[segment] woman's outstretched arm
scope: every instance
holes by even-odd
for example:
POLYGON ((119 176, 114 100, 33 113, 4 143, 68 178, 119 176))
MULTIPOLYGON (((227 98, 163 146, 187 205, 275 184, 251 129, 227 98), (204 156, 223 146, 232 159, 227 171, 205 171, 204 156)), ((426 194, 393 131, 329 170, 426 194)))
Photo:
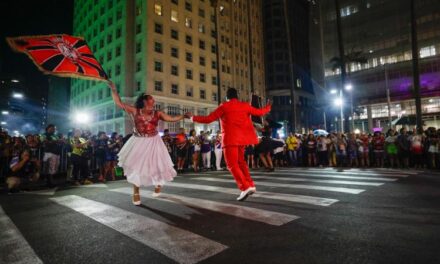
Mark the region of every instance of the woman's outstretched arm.
POLYGON ((181 115, 171 116, 161 111, 159 113, 159 118, 164 121, 169 122, 176 122, 181 120, 184 119, 185 115, 181 115))
POLYGON ((135 114, 136 113, 136 109, 135 107, 128 104, 126 104, 122 102, 115 85, 113 82, 109 82, 108 85, 111 88, 112 92, 112 97, 116 106, 123 109, 124 110, 129 113, 135 114))

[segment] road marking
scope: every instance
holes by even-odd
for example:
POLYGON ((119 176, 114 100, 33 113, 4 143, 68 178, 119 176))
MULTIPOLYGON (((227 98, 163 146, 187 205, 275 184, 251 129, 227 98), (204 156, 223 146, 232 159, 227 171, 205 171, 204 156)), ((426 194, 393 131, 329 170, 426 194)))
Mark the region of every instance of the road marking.
POLYGON ((106 188, 108 187, 107 184, 101 183, 96 183, 94 184, 82 185, 74 186, 72 187, 83 188, 106 188))
POLYGON ((50 199, 61 205, 65 206, 82 214, 127 236, 156 250, 179 263, 187 264, 196 263, 215 255, 229 247, 196 234, 165 223, 106 204, 98 202, 74 195, 67 195, 69 196, 58 197, 50 199))
MULTIPOLYGON (((336 199, 324 198, 311 196, 277 193, 258 191, 251 196, 253 197, 269 199, 285 201, 289 202, 300 203, 319 206, 328 206, 339 201, 336 199)), ((167 186, 189 189, 208 191, 228 194, 235 195, 239 195, 240 191, 235 188, 231 188, 214 186, 195 184, 180 183, 176 182, 172 182, 167 186)))
POLYGON ((322 169, 305 169, 301 170, 295 169, 290 170, 286 169, 281 169, 277 168, 275 172, 272 173, 277 173, 278 171, 287 172, 316 173, 323 173, 328 174, 328 173, 340 175, 344 175, 365 176, 370 176, 375 177, 373 176, 392 177, 400 177, 404 178, 409 176, 408 174, 404 174, 400 173, 401 174, 391 173, 380 173, 376 172, 360 171, 341 171, 322 169))
POLYGON ((278 180, 284 181, 299 182, 304 182, 323 183, 336 184, 349 185, 370 186, 380 186, 384 184, 385 183, 369 182, 350 181, 336 180, 318 180, 303 178, 290 178, 284 177, 260 176, 253 176, 251 177, 257 179, 278 180))
MULTIPOLYGON (((280 226, 300 218, 298 216, 253 208, 218 202, 202 199, 188 197, 166 193, 162 193, 160 197, 156 198, 151 198, 151 191, 146 192, 142 189, 141 196, 144 198, 150 198, 180 204, 187 206, 200 208, 245 219, 265 223, 271 225, 280 226)), ((132 195, 132 188, 120 188, 111 190, 110 191, 132 195)))
POLYGON ((11 263, 30 264, 37 263, 35 264, 43 263, 41 259, 39 258, 18 229, 12 221, 6 214, 0 205, 0 249, 1 254, 0 259, 0 263, 11 263))
MULTIPOLYGON (((357 189, 341 187, 322 186, 310 185, 292 184, 276 183, 262 182, 258 182, 257 185, 262 186, 274 187, 291 188, 302 189, 319 190, 333 192, 337 192, 353 194, 357 194, 361 193, 366 190, 361 189, 357 189)), ((203 177, 199 177, 201 178, 195 178, 193 179, 211 182, 218 182, 235 183, 235 181, 231 180, 215 178, 203 177)))
POLYGON ((38 191, 24 192, 19 194, 41 195, 50 196, 53 196, 55 194, 58 188, 58 187, 53 188, 55 189, 43 190, 38 191))
POLYGON ((295 173, 284 171, 280 172, 276 171, 277 172, 252 172, 251 174, 253 178, 255 174, 256 175, 273 175, 280 176, 278 175, 285 176, 292 176, 297 177, 295 176, 306 177, 315 177, 328 178, 343 179, 364 180, 371 180, 380 181, 393 182, 398 180, 396 178, 384 177, 379 177, 373 176, 375 177, 367 176, 357 176, 335 175, 325 174, 299 173, 295 173))

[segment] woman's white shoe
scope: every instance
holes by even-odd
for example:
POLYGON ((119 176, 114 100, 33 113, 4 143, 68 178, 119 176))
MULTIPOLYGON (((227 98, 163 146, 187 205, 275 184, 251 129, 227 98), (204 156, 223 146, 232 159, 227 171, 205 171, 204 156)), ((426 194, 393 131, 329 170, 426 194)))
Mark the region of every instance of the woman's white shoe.
POLYGON ((133 196, 132 203, 137 206, 141 205, 140 194, 133 194, 133 196), (139 200, 137 201, 134 200, 134 196, 135 198, 136 196, 139 197, 139 200))

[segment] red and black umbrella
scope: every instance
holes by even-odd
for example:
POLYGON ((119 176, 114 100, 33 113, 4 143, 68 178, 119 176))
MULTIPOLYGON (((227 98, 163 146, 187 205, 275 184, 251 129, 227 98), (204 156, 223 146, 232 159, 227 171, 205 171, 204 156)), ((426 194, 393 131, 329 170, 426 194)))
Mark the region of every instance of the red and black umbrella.
POLYGON ((7 38, 9 45, 16 51, 25 53, 31 58, 38 68, 46 74, 51 74, 64 77, 71 77, 104 80, 108 80, 108 76, 94 56, 93 53, 83 38, 62 34, 58 35, 34 36, 7 38))

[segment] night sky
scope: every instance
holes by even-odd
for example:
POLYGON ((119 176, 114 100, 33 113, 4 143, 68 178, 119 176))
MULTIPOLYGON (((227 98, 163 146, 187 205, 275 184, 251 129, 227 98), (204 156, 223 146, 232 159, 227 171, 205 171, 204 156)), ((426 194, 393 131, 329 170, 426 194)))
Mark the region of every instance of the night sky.
POLYGON ((46 93, 48 84, 47 80, 47 76, 41 73, 27 56, 23 54, 13 52, 4 38, 11 36, 34 35, 40 35, 62 33, 71 34, 72 30, 73 14, 73 0, 40 0, 36 1, 12 0, 1 0, 0 6, 0 76, 9 75, 20 76, 26 80, 25 84, 28 98, 39 98, 46 93))

